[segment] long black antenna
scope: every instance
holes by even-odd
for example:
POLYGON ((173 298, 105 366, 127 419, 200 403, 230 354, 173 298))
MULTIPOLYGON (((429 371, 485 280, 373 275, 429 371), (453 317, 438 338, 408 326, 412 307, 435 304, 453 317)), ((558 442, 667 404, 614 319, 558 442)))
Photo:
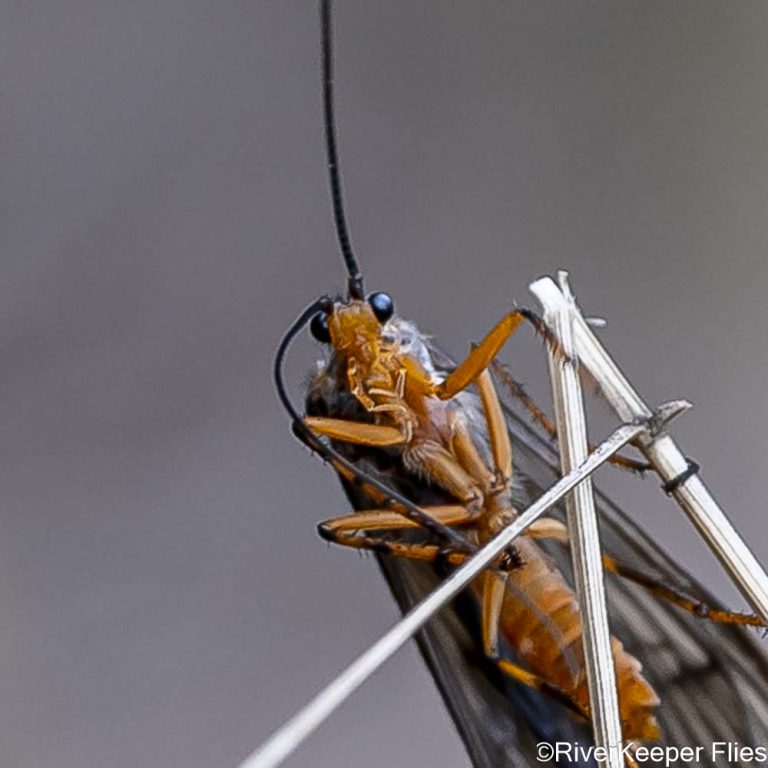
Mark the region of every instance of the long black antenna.
POLYGON ((352 298, 360 299, 364 297, 362 276, 351 246, 344 209, 342 187, 337 148, 333 88, 333 43, 332 0, 320 0, 321 33, 322 47, 322 74, 323 112, 327 159, 329 173, 335 225, 338 239, 348 276, 349 293, 352 298))

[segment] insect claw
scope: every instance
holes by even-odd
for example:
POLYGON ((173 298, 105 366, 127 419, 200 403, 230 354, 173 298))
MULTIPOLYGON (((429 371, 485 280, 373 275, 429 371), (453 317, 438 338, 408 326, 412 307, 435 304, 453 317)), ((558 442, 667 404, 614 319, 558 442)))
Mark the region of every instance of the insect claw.
POLYGON ((499 469, 497 467, 493 472, 493 479, 488 489, 488 495, 495 495, 502 493, 508 489, 510 481, 510 478, 499 469))
POLYGON ((330 543, 334 542, 334 537, 332 528, 325 522, 320 522, 317 526, 317 531, 319 536, 326 541, 330 543))
POLYGON ((447 571, 450 565, 450 557, 453 551, 450 547, 441 547, 438 551, 435 557, 434 564, 437 569, 441 571, 447 571))

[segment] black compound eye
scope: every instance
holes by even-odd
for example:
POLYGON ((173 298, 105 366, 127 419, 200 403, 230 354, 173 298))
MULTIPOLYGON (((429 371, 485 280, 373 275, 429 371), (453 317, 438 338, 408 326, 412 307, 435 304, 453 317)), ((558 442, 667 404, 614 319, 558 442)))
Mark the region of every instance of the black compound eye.
POLYGON ((379 322, 383 324, 387 322, 394 314, 394 304, 392 299, 387 293, 381 292, 377 292, 371 294, 368 298, 368 302, 379 322))
POLYGON ((322 343, 330 343, 331 339, 327 320, 327 316, 324 312, 320 312, 313 317, 310 323, 310 331, 313 337, 318 341, 322 343))

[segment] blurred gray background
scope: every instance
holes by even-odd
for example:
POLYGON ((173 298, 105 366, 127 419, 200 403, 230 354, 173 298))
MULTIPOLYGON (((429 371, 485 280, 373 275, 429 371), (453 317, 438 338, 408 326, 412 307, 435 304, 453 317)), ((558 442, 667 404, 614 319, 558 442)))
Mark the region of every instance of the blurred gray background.
MULTIPOLYGON (((396 618, 395 609, 372 561, 321 543, 315 522, 348 509, 333 475, 293 441, 273 392, 269 364, 281 333, 305 303, 344 284, 331 224, 321 133, 317 14, 315 0, 4 1, 0 6, 0 315, 2 462, 0 537, 0 763, 3 768, 230 767, 396 618)), ((515 301, 532 304, 525 286, 537 275, 567 266, 584 308, 611 321, 603 335, 650 402, 686 395, 697 404, 676 432, 758 554, 768 559, 765 407, 768 250, 768 8, 764 2, 618 2, 339 0, 336 11, 338 104, 342 156, 353 239, 370 288, 392 291, 400 309, 458 356, 515 301)), ((397 656, 292 759, 291 766, 467 766, 467 759, 415 650, 397 656)), ((656 482, 603 475, 667 546, 724 597, 741 604, 656 482)), ((541 348, 524 331, 504 355, 543 403, 548 399, 541 348)), ((308 339, 298 344, 289 366, 297 395, 318 353, 308 339)))

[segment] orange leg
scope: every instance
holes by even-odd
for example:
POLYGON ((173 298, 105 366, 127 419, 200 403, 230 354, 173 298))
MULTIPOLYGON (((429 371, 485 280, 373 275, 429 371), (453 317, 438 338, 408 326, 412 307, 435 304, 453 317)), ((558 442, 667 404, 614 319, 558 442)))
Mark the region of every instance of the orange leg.
POLYGON ((401 445, 407 442, 408 437, 400 430, 394 427, 356 422, 350 420, 321 417, 308 417, 304 419, 304 424, 317 434, 350 443, 375 447, 384 447, 401 445))
MULTIPOLYGON (((467 426, 459 420, 453 426, 451 453, 433 441, 418 442, 409 447, 405 458, 443 488, 460 500, 470 509, 483 511, 491 528, 494 522, 498 522, 512 511, 505 500, 500 501, 494 497, 508 489, 512 473, 512 452, 502 410, 489 373, 481 370, 476 382, 485 414, 494 466, 492 471, 487 467, 467 426)), ((506 552, 511 563, 518 563, 519 559, 513 544, 506 552)))
MULTIPOLYGON (((441 559, 452 565, 461 565, 469 555, 436 545, 393 541, 383 537, 371 536, 363 531, 389 531, 418 528, 418 524, 390 510, 370 510, 327 520, 318 524, 318 530, 321 537, 333 543, 357 549, 371 550, 378 553, 432 562, 441 559)), ((472 522, 474 515, 466 507, 458 505, 424 507, 424 511, 437 521, 446 525, 459 525, 472 522)))
POLYGON ((467 357, 443 382, 434 386, 432 394, 441 399, 449 399, 465 389, 476 381, 481 372, 486 369, 504 344, 524 321, 530 318, 530 313, 520 310, 514 310, 501 319, 479 344, 475 345, 467 357))
POLYGON ((563 544, 568 545, 569 541, 567 528, 565 524, 558 520, 548 517, 541 517, 529 526, 525 534, 536 539, 554 539, 563 544))
MULTIPOLYGON (((602 559, 605 570, 645 587, 653 594, 660 598, 668 601, 697 617, 720 623, 748 626, 764 627, 765 623, 761 618, 753 614, 742 613, 711 607, 703 601, 689 595, 676 587, 665 584, 657 578, 643 572, 608 555, 603 555, 602 559)), ((567 529, 561 522, 550 518, 542 518, 529 528, 528 534, 535 538, 553 538, 564 544, 568 543, 567 529)))
POLYGON ((584 719, 589 719, 589 711, 573 700, 567 693, 544 678, 532 673, 520 666, 504 659, 500 659, 495 662, 503 672, 517 682, 553 698, 563 704, 584 719))
MULTIPOLYGON (((512 476, 512 449, 502 409, 489 372, 485 369, 480 371, 475 382, 477 386, 486 421, 494 469, 493 487, 485 487, 486 492, 498 494, 508 489, 512 476)), ((481 577, 481 623, 483 650, 490 659, 498 659, 498 645, 499 623, 505 594, 507 578, 506 574, 496 571, 488 570, 481 577)), ((484 466, 470 433, 465 427, 463 432, 457 431, 455 440, 456 448, 469 455, 474 451, 477 456, 476 460, 484 466)), ((502 521, 499 516, 502 511, 494 503, 490 509, 490 517, 486 522, 492 529, 494 523, 502 521)), ((517 552, 513 547, 508 552, 510 563, 518 561, 517 552)), ((504 512, 508 512, 504 503, 504 512)))
POLYGON ((512 477, 512 448, 503 411, 490 375, 487 370, 482 370, 477 378, 476 384, 486 418, 490 445, 495 467, 501 486, 507 487, 512 477))
POLYGON ((468 506, 482 508, 483 496, 482 481, 490 476, 489 470, 485 469, 483 478, 478 480, 471 474, 472 468, 463 466, 459 461, 459 457, 453 454, 434 441, 419 441, 413 443, 409 446, 405 455, 405 460, 425 474, 432 481, 468 506))
POLYGON ((496 479, 494 474, 486 464, 477 447, 467 427, 460 419, 452 427, 451 452, 458 462, 469 474, 480 487, 483 493, 493 490, 496 479))
POLYGON ((488 570, 481 575, 482 591, 482 620, 481 624, 483 649, 486 656, 492 659, 498 659, 498 644, 499 622, 504 600, 507 578, 506 574, 488 570))
MULTIPOLYGON (((522 385, 512 375, 507 367, 497 360, 493 360, 491 366, 497 377, 506 388, 510 395, 519 401, 530 415, 533 421, 539 425, 552 440, 557 440, 557 429, 555 424, 552 420, 527 393, 522 385)), ((612 464, 634 472, 642 473, 652 469, 651 465, 645 462, 625 457, 617 454, 609 459, 612 464)), ((594 450, 594 446, 589 446, 590 451, 594 450)))
POLYGON ((384 537, 371 536, 359 533, 339 532, 327 539, 333 543, 350 548, 371 551, 381 554, 433 563, 439 560, 453 566, 459 566, 465 561, 469 555, 436 545, 393 541, 384 537))
MULTIPOLYGON (((402 515, 395 511, 386 509, 378 509, 358 512, 343 516, 329 519, 319 523, 318 527, 323 538, 330 538, 337 532, 384 531, 412 529, 420 527, 417 522, 402 515)), ((462 505, 436 505, 424 507, 424 511, 437 521, 443 524, 452 526, 465 524, 473 521, 477 515, 462 505)))
POLYGON ((676 605, 696 617, 720 623, 746 626, 765 627, 765 622, 757 615, 737 612, 711 607, 705 602, 691 596, 676 588, 665 584, 659 580, 613 558, 603 555, 603 564, 605 569, 646 588, 653 594, 676 605))
MULTIPOLYGON (((450 452, 434 441, 411 442, 411 436, 394 427, 356 422, 349 420, 320 417, 307 417, 303 422, 316 433, 330 438, 372 447, 407 446, 406 460, 423 471, 429 478, 465 505, 470 519, 482 509, 483 496, 482 489, 468 471, 464 469, 450 452)), ((342 467, 340 473, 350 480, 351 473, 342 467)), ((422 526, 429 528, 428 523, 422 518, 422 526)), ((382 494, 377 492, 373 498, 380 498, 382 494)), ((334 464, 338 469, 338 462, 334 464)), ((490 474, 487 470, 485 476, 490 474)))

